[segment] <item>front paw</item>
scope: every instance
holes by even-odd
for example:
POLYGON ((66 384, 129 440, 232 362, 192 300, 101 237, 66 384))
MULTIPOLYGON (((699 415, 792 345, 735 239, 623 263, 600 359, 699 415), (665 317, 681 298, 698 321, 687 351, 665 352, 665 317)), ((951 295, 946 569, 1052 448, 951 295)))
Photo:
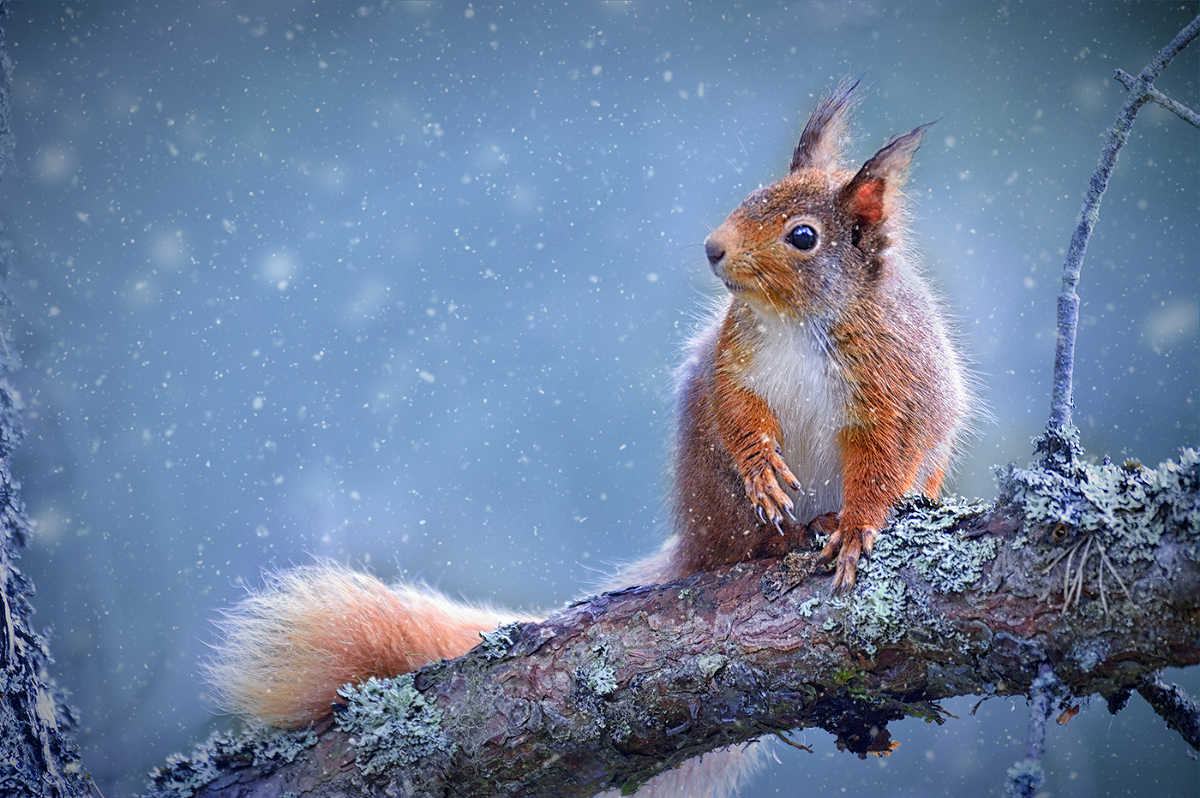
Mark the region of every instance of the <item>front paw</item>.
POLYGON ((837 563, 833 586, 834 592, 840 594, 852 588, 855 583, 857 563, 862 555, 870 553, 879 530, 869 526, 849 527, 840 525, 829 538, 820 555, 820 562, 831 562, 836 555, 837 563))
POLYGON ((797 491, 801 486, 782 458, 780 448, 776 446, 763 452, 745 471, 744 482, 746 494, 754 507, 760 521, 774 525, 779 532, 783 535, 782 523, 785 516, 795 522, 793 502, 781 485, 787 485, 797 491))

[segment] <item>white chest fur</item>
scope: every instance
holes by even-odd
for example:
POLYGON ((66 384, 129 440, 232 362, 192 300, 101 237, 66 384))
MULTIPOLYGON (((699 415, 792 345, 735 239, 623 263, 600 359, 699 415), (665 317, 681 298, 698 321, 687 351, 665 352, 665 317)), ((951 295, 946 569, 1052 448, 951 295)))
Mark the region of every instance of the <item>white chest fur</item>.
POLYGON ((848 386, 838 366, 829 353, 830 344, 814 324, 759 316, 757 352, 752 364, 744 376, 746 386, 763 398, 775 412, 782 428, 783 458, 802 486, 798 492, 790 492, 796 504, 794 512, 799 521, 806 522, 823 513, 840 511, 842 501, 842 472, 838 432, 844 426, 848 386))

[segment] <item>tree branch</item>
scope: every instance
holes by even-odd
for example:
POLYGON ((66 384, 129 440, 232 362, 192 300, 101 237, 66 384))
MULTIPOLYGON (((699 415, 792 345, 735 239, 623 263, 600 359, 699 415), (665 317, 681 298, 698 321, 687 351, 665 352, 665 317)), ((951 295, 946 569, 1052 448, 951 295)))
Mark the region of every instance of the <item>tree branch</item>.
POLYGON ((1195 700, 1182 691, 1176 684, 1168 686, 1155 674, 1143 680, 1137 687, 1139 693, 1166 722, 1169 727, 1179 733, 1192 748, 1200 751, 1200 711, 1195 700))
POLYGON ((1044 772, 1040 763, 1045 749, 1045 727, 1058 691, 1062 691, 1062 684, 1054 674, 1052 667, 1047 663, 1042 663, 1038 670, 1038 676, 1032 684, 1029 728, 1025 758, 1008 770, 1007 793, 1014 798, 1035 798, 1044 782, 1044 772))
MULTIPOLYGON (((1141 89, 1149 94, 1151 101, 1174 113, 1184 120, 1196 127, 1200 127, 1200 116, 1186 106, 1170 98, 1149 84, 1141 89)), ((1123 70, 1117 68, 1113 77, 1123 84, 1129 92, 1140 90, 1138 81, 1123 70)))
POLYGON ((211 741, 190 760, 178 760, 155 774, 152 795, 251 796, 296 792, 428 795, 591 795, 608 788, 630 789, 690 757, 786 729, 818 727, 837 735, 839 746, 862 755, 891 750, 887 721, 913 715, 944 722, 937 700, 960 695, 1030 695, 1040 671, 1060 681, 1066 694, 1114 696, 1136 688, 1155 670, 1200 663, 1200 459, 1188 449, 1180 461, 1153 468, 1084 465, 1077 481, 1049 468, 1008 469, 994 506, 909 500, 860 572, 859 584, 849 596, 835 597, 812 552, 743 563, 662 586, 629 588, 570 606, 542 623, 503 627, 458 661, 434 663, 414 674, 349 690, 350 706, 317 729, 295 734, 269 732, 211 741))

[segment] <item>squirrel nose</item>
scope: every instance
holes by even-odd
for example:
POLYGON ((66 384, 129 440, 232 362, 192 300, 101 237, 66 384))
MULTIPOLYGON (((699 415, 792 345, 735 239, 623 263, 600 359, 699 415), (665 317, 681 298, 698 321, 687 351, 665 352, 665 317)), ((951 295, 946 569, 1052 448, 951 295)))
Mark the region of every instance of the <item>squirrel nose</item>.
POLYGON ((717 265, 724 257, 726 253, 725 247, 711 235, 706 238, 704 246, 706 255, 708 260, 712 266, 717 265))

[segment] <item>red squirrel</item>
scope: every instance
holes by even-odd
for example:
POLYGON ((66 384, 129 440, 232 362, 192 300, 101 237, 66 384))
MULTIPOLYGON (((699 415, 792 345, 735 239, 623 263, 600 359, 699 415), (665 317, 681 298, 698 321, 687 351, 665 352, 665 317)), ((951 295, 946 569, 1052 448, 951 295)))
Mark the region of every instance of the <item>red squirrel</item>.
POLYGON ((806 125, 785 178, 748 196, 704 242, 708 262, 731 294, 723 313, 691 344, 691 355, 680 371, 673 500, 678 569, 686 574, 758 556, 785 553, 809 529, 831 532, 820 558, 837 561, 834 590, 852 588, 858 559, 869 552, 896 499, 915 490, 935 498, 941 487, 967 403, 962 367, 940 312, 904 246, 905 221, 899 190, 928 124, 894 138, 854 173, 838 163, 855 86, 843 86, 819 106, 806 125))
MULTIPOLYGON (((692 339, 678 377, 672 536, 657 553, 625 569, 607 587, 656 583, 797 547, 811 529, 830 533, 821 557, 836 561, 835 590, 852 588, 858 558, 869 552, 895 501, 911 490, 933 496, 939 491, 967 403, 962 367, 939 311, 902 240, 905 227, 900 188, 927 125, 892 139, 856 172, 843 168, 840 157, 856 85, 842 85, 818 106, 803 131, 785 178, 750 194, 706 240, 704 249, 711 268, 731 292, 715 320, 692 339)), ((322 564, 280 572, 226 615, 209 675, 221 706, 254 721, 297 727, 327 716, 342 684, 411 671, 434 659, 458 657, 479 643, 479 633, 522 616, 457 603, 423 587, 393 586, 337 566, 322 564)))

